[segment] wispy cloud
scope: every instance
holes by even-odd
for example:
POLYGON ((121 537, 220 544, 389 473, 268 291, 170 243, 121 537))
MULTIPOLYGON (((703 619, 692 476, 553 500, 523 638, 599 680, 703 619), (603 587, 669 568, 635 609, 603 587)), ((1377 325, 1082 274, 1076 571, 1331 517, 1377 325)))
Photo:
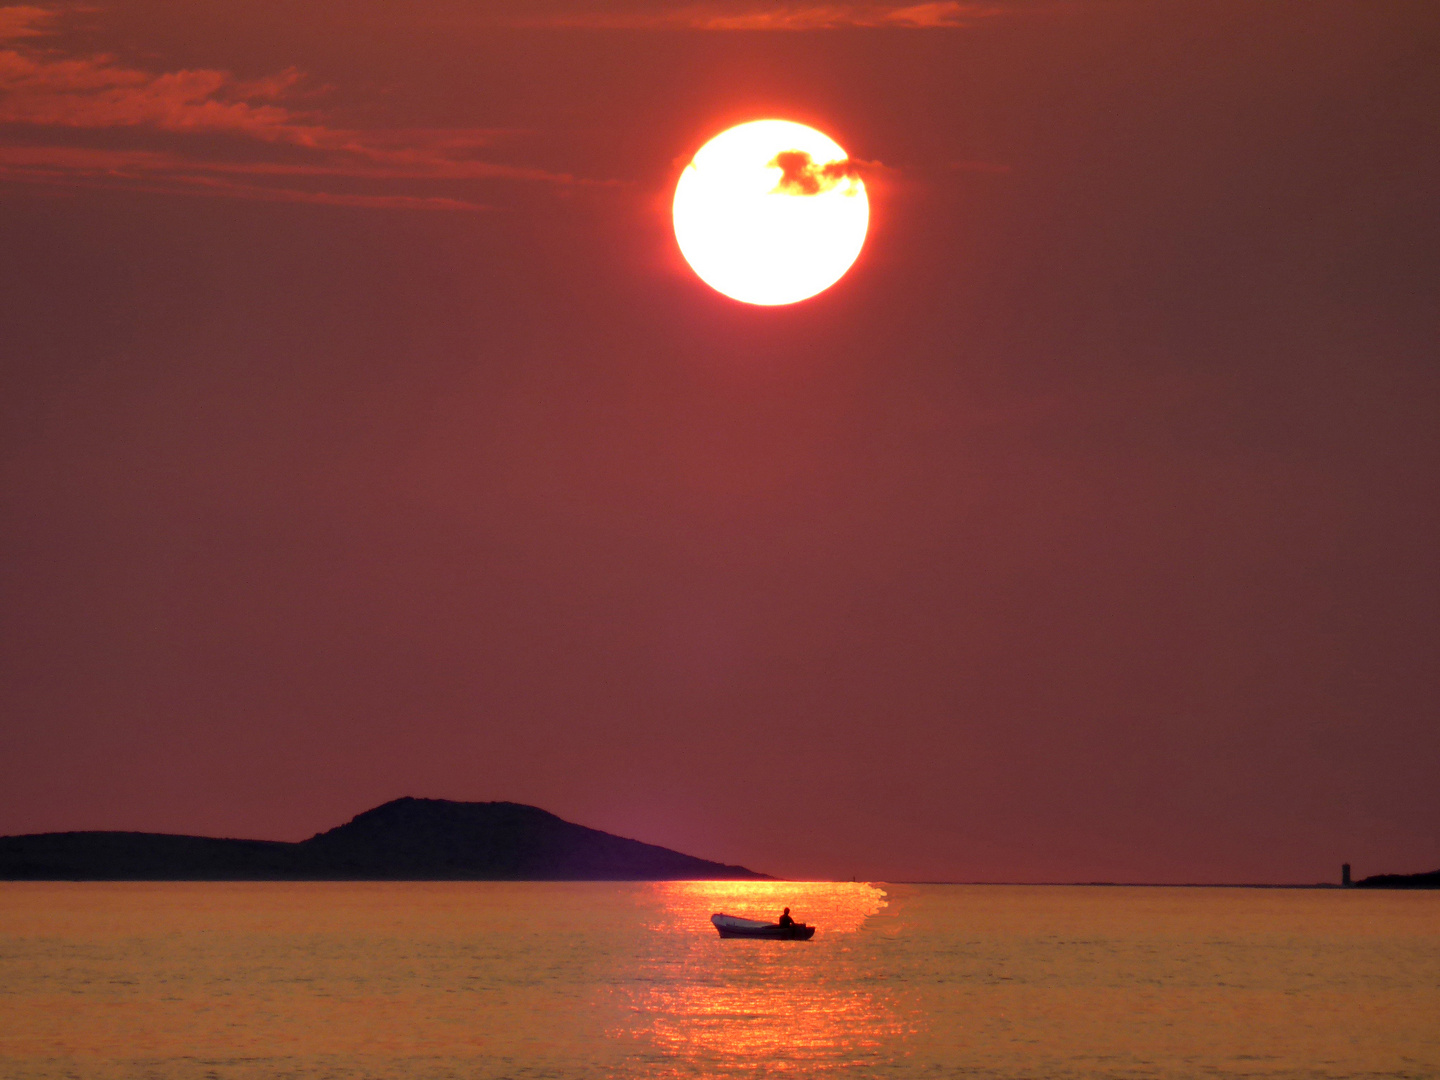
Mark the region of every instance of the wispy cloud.
POLYGON ((1008 164, 978 160, 968 160, 966 161, 952 161, 946 164, 946 170, 953 172, 966 172, 1000 174, 1009 174, 1013 168, 1008 164))
POLYGON ((54 22, 57 13, 43 8, 31 6, 0 7, 0 42, 8 42, 16 39, 39 36, 45 33, 48 25, 54 22))
POLYGON ((1005 12, 1006 8, 994 3, 977 3, 960 0, 937 0, 918 4, 872 2, 748 4, 715 3, 650 7, 644 6, 614 7, 599 11, 556 12, 507 20, 514 26, 613 29, 680 29, 722 31, 809 31, 856 28, 952 29, 972 25, 978 20, 1005 12))
POLYGON ((139 190, 200 193, 233 197, 365 207, 479 210, 487 204, 466 194, 414 191, 416 183, 456 186, 478 181, 510 180, 562 185, 592 183, 572 175, 500 163, 481 155, 494 149, 500 133, 479 129, 356 129, 330 125, 320 111, 295 107, 303 95, 304 75, 295 68, 247 82, 217 68, 154 72, 124 65, 108 54, 68 55, 46 42, 59 21, 55 12, 39 7, 0 7, 0 124, 7 128, 0 144, 0 180, 79 186, 124 186, 139 190), (240 143, 243 153, 213 154, 215 137, 240 143), (106 146, 75 146, 78 137, 111 141, 106 146))
MULTIPOLYGON (((433 171, 377 168, 365 170, 318 165, 269 162, 229 163, 154 151, 101 148, 23 145, 0 145, 0 178, 79 188, 119 187, 149 193, 210 195, 266 201, 390 209, 485 210, 493 207, 475 200, 445 196, 357 192, 285 186, 317 178, 370 179, 386 181, 434 177, 433 171)), ((491 171, 475 174, 491 177, 491 171)))

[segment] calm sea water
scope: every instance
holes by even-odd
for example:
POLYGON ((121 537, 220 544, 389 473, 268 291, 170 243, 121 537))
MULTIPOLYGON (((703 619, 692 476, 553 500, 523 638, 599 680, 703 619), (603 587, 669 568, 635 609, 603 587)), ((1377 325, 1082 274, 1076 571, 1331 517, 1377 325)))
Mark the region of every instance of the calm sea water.
POLYGON ((7 1080, 144 1078, 171 1080, 656 1077, 839 1076, 1047 1078, 1214 1077, 1440 1077, 1440 893, 1204 889, 904 886, 771 883, 555 884, 12 884, 0 885, 0 1075, 7 1080), (713 911, 772 918, 785 903, 821 930, 811 943, 720 940, 707 921, 713 911))

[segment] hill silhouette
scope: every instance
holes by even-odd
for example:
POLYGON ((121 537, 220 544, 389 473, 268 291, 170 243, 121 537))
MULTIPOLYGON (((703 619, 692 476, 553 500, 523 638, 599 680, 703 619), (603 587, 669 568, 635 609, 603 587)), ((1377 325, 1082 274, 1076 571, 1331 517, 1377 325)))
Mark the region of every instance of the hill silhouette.
POLYGON ((568 822, 540 808, 508 802, 471 803, 402 797, 360 814, 349 822, 297 843, 127 832, 69 832, 0 837, 0 880, 614 880, 763 879, 768 877, 743 867, 721 864, 568 822))
POLYGON ((1404 875, 1400 874, 1385 874, 1371 876, 1354 883, 1354 888, 1421 889, 1440 889, 1440 870, 1428 872, 1404 875))

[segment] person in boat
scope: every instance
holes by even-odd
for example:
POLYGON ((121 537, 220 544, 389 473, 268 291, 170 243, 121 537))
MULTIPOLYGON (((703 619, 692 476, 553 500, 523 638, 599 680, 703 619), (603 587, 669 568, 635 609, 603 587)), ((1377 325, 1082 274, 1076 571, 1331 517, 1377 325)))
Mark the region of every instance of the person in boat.
POLYGON ((794 925, 794 921, 790 914, 790 910, 787 906, 778 920, 779 927, 787 928, 794 925))

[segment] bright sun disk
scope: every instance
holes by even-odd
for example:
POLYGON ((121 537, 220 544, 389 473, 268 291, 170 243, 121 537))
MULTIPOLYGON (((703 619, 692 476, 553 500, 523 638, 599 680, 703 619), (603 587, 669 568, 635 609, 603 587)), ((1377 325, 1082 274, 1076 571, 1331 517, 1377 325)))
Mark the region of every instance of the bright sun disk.
POLYGON ((828 136, 806 125, 774 119, 749 122, 726 130, 706 143, 683 170, 675 194, 673 211, 676 236, 682 253, 699 277, 716 290, 735 299, 756 305, 784 305, 811 297, 837 282, 857 259, 868 229, 869 206, 865 186, 844 150, 828 136))

